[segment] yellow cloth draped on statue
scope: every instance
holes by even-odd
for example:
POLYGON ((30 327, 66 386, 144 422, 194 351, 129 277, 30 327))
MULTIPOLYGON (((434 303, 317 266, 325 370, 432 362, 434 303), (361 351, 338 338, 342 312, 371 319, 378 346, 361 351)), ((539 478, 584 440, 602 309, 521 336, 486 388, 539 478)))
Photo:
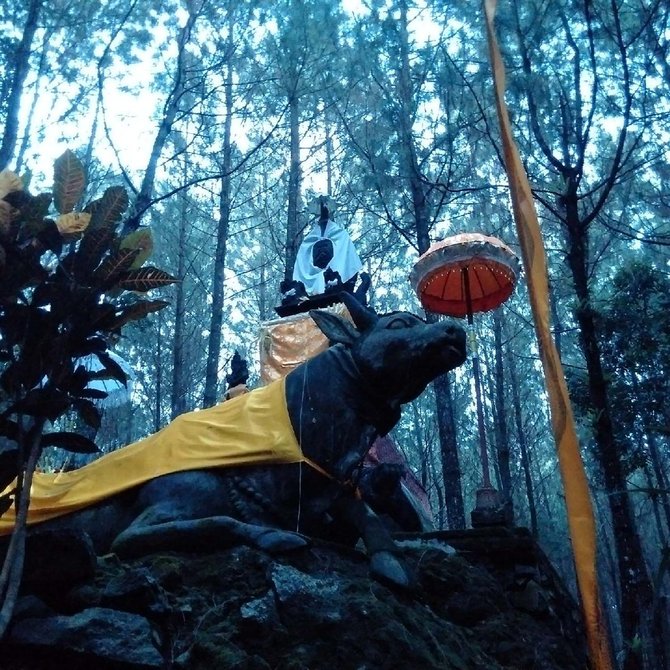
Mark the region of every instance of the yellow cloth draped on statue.
MULTIPOLYGON (((156 477, 180 471, 208 468, 303 462, 304 458, 291 426, 286 403, 284 378, 266 386, 207 409, 183 414, 158 432, 119 450, 105 455, 78 470, 53 474, 35 473, 32 487, 28 524, 39 523, 87 507, 156 477)), ((0 535, 11 533, 15 518, 13 508, 0 518, 0 535)))

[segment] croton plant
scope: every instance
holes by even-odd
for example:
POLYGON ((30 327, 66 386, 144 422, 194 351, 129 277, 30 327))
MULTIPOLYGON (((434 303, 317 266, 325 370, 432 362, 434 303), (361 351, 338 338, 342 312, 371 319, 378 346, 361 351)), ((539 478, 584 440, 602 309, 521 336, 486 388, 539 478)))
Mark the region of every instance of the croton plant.
POLYGON ((82 206, 86 185, 85 169, 74 153, 67 151, 55 161, 53 192, 32 195, 19 176, 7 170, 0 172, 0 515, 9 508, 43 448, 53 445, 76 452, 95 452, 96 446, 83 435, 46 429, 66 413, 76 412, 85 423, 97 429, 101 414, 96 402, 107 394, 89 385, 93 379, 114 379, 126 384, 126 374, 108 352, 124 325, 165 307, 167 301, 147 299, 145 293, 177 281, 169 273, 145 264, 152 250, 152 237, 148 227, 123 234, 123 219, 130 202, 125 188, 114 186, 82 206), (82 358, 98 357, 100 366, 84 366, 82 358))

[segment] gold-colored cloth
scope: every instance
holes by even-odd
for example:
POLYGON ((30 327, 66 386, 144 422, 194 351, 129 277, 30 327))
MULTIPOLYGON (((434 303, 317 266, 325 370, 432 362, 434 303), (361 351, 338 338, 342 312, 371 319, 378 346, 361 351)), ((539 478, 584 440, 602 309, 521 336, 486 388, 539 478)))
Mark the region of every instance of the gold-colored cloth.
MULTIPOLYGON (((266 384, 281 378, 302 363, 328 348, 328 340, 321 332, 308 313, 302 313, 263 323, 261 327, 260 346, 260 363, 261 383, 266 384)), ((325 309, 345 318, 350 318, 348 312, 342 303, 325 309)))
POLYGON ((485 0, 484 5, 488 43, 493 72, 495 100, 501 131, 501 137, 514 214, 528 285, 528 289, 550 405, 552 424, 565 494, 569 525, 578 583, 585 619, 590 658, 594 670, 610 670, 612 666, 608 640, 608 631, 600 601, 596 567, 596 530, 588 483, 579 448, 572 409, 562 365, 551 334, 550 326, 546 255, 530 186, 512 134, 507 107, 504 100, 505 86, 505 69, 495 35, 494 23, 496 0, 485 0))
MULTIPOLYGON (((193 469, 301 462, 304 458, 291 426, 286 404, 284 379, 237 397, 205 410, 189 412, 181 415, 160 431, 128 446, 105 455, 78 470, 53 474, 35 473, 27 523, 34 524, 64 515, 99 502, 115 494, 162 475, 193 469)), ((15 513, 13 508, 0 518, 0 535, 10 533, 14 527, 15 513)))

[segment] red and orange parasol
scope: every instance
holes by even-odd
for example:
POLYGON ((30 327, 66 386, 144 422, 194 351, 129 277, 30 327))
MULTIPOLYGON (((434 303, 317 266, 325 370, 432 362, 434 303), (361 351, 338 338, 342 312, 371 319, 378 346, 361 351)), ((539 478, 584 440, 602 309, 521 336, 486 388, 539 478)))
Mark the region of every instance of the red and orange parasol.
MULTIPOLYGON (((467 317, 468 323, 472 326, 474 313, 490 311, 498 307, 512 295, 520 270, 520 261, 511 249, 497 238, 477 233, 467 233, 453 236, 432 245, 416 262, 410 274, 410 281, 426 311, 462 318, 467 317)), ((470 332, 470 345, 474 376, 479 436, 480 455, 484 485, 477 491, 477 509, 489 509, 500 505, 498 493, 491 484, 480 381, 479 359, 473 330, 470 332)))
POLYGON ((456 317, 470 317, 475 313, 493 310, 507 300, 513 292, 520 269, 519 260, 509 247, 497 238, 476 233, 467 233, 453 236, 432 245, 417 261, 410 275, 410 281, 425 309, 429 311, 456 317))

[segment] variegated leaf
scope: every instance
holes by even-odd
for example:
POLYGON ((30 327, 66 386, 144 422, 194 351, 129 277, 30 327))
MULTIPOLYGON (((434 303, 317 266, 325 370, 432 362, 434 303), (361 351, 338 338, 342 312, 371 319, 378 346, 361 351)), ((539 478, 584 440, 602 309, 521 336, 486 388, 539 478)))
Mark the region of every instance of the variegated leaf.
POLYGON ((90 223, 91 217, 90 213, 72 212, 67 214, 61 215, 56 219, 56 225, 61 236, 77 234, 84 232, 90 223))
POLYGON ((101 198, 88 204, 84 211, 92 213, 91 228, 106 227, 114 227, 128 207, 129 201, 125 188, 118 186, 107 188, 101 198))
POLYGON ((16 220, 16 216, 18 213, 11 205, 3 200, 0 200, 0 236, 9 236, 12 228, 12 223, 16 220))
POLYGON ((61 214, 65 214, 71 212, 81 197, 85 186, 85 172, 82 164, 72 151, 67 150, 54 162, 54 203, 57 211, 61 214))
POLYGON ((40 194, 36 196, 29 196, 26 202, 21 205, 18 219, 20 223, 20 239, 25 240, 34 237, 40 234, 48 224, 45 219, 52 199, 50 194, 40 194))
POLYGON ((5 169, 0 172, 0 199, 4 199, 7 194, 16 191, 22 190, 23 186, 21 178, 17 174, 7 169, 5 169))
POLYGON ((110 228, 102 227, 92 227, 90 224, 83 236, 77 251, 76 260, 76 273, 79 278, 84 278, 98 266, 104 255, 108 250, 113 236, 113 232, 110 228))
POLYGON ((174 283, 178 281, 177 279, 168 273, 152 266, 149 266, 127 272, 123 278, 118 283, 118 287, 131 291, 145 292, 155 288, 163 287, 174 283))
POLYGON ((41 439, 41 447, 57 447, 74 453, 85 454, 91 454, 99 452, 99 449, 93 441, 77 433, 62 431, 64 432, 45 433, 41 439))
POLYGON ((120 241, 120 248, 136 249, 139 250, 139 254, 130 269, 137 269, 142 267, 153 251, 153 238, 150 228, 142 228, 129 234, 120 241))
POLYGON ((139 320, 151 313, 159 311, 165 307, 169 306, 169 302, 162 300, 156 300, 152 301, 140 301, 122 310, 108 327, 112 331, 117 331, 126 324, 132 321, 139 320))
POLYGON ((100 266, 95 272, 95 278, 102 285, 106 287, 114 286, 117 282, 117 279, 131 267, 138 253, 138 250, 132 249, 124 249, 117 252, 106 258, 100 266))

